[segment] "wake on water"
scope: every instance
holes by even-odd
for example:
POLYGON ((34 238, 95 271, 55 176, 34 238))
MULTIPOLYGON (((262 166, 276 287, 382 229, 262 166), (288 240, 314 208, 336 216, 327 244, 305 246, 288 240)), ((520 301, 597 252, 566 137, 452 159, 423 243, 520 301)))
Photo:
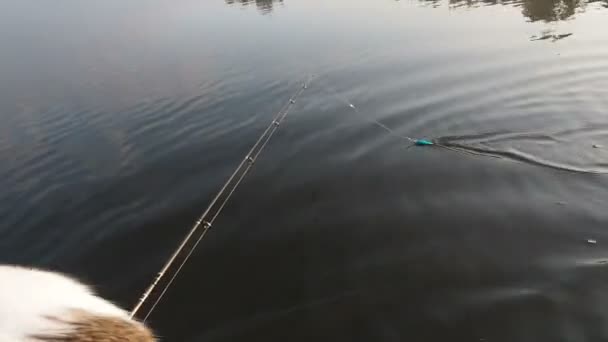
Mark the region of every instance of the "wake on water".
MULTIPOLYGON (((550 134, 527 132, 492 132, 454 136, 443 136, 430 139, 421 139, 400 134, 383 123, 360 112, 354 104, 338 94, 333 88, 325 85, 326 90, 362 118, 377 126, 393 136, 407 141, 411 146, 432 147, 440 148, 463 154, 509 160, 566 172, 590 174, 608 174, 608 163, 600 162, 595 162, 590 166, 578 166, 562 162, 553 161, 518 149, 511 146, 507 148, 493 147, 489 145, 498 143, 509 144, 520 143, 526 141, 539 144, 566 144, 570 147, 598 149, 601 145, 585 144, 579 142, 583 139, 576 139, 583 134, 608 134, 608 126, 581 127, 573 129, 564 130, 550 134), (576 142, 569 140, 574 138, 576 142), (424 143, 419 144, 420 140, 424 143)), ((568 154, 569 148, 560 148, 560 155, 568 154)), ((580 150, 574 153, 579 154, 580 150)))
POLYGON ((445 148, 454 151, 469 154, 505 159, 556 170, 576 173, 599 174, 608 174, 608 165, 603 163, 596 164, 596 168, 579 167, 549 160, 524 152, 514 148, 502 149, 493 148, 481 142, 481 146, 475 146, 466 143, 466 140, 460 140, 464 143, 452 140, 448 137, 440 137, 433 140, 437 146, 445 148))

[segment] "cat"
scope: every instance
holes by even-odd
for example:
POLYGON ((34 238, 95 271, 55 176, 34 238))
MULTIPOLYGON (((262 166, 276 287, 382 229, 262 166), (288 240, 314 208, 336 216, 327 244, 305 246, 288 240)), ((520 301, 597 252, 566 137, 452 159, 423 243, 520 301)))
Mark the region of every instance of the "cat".
POLYGON ((0 265, 0 342, 155 342, 156 338, 148 327, 130 317, 128 312, 95 294, 92 289, 75 279, 59 273, 17 266, 0 265))

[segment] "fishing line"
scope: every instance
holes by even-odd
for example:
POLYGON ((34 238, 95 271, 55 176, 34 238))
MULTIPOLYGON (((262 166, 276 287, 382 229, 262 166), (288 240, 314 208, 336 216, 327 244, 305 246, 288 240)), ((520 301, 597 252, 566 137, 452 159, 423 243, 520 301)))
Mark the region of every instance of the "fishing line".
MULTIPOLYGON (((599 170, 591 170, 559 164, 543 160, 520 153, 509 151, 487 150, 481 147, 469 146, 449 141, 447 137, 441 137, 433 139, 419 139, 400 134, 383 123, 362 113, 356 106, 345 97, 340 95, 335 89, 326 83, 319 80, 320 86, 324 88, 331 95, 341 102, 343 102, 359 116, 379 127, 391 135, 407 141, 411 144, 408 149, 415 146, 426 147, 434 147, 441 148, 462 154, 500 159, 508 159, 514 161, 561 171, 576 173, 597 174, 606 174, 608 172, 599 170)), ((602 145, 594 145, 594 148, 598 148, 602 145)))
POLYGON ((437 147, 446 149, 457 153, 488 157, 500 159, 504 157, 487 152, 477 151, 467 149, 467 147, 452 145, 442 139, 434 139, 416 138, 400 134, 380 121, 364 114, 351 102, 345 97, 340 95, 335 89, 326 83, 319 80, 320 86, 324 88, 328 91, 328 93, 341 102, 346 104, 351 109, 362 118, 379 127, 391 135, 407 141, 412 144, 408 148, 416 146, 423 147, 437 147))
POLYGON ((340 95, 335 89, 326 83, 321 80, 316 81, 334 97, 341 102, 345 104, 354 111, 362 118, 374 124, 384 130, 388 133, 398 138, 403 139, 415 144, 419 139, 416 139, 406 136, 400 134, 395 131, 378 120, 375 119, 361 113, 357 107, 345 97, 340 95))
MULTIPOLYGON (((319 80, 318 83, 323 83, 320 85, 326 89, 329 93, 339 101, 344 103, 361 117, 379 127, 391 135, 401 139, 407 140, 412 145, 409 147, 416 146, 435 146, 445 148, 456 152, 473 154, 478 155, 482 155, 481 153, 468 151, 452 147, 447 146, 435 140, 423 139, 415 138, 400 134, 380 121, 363 114, 359 110, 356 106, 345 97, 340 95, 335 89, 326 83, 319 80)), ((492 157, 500 158, 499 156, 493 156, 492 157)))
POLYGON ((167 283, 163 286, 161 291, 143 317, 144 323, 156 307, 174 281, 201 241, 205 236, 217 218, 244 178, 249 172, 257 159, 279 127, 282 122, 287 116, 301 94, 307 89, 312 77, 308 77, 302 84, 298 90, 281 109, 274 117, 272 121, 261 135, 235 170, 221 188, 203 213, 198 219, 177 248, 159 272, 153 281, 141 297, 130 313, 131 318, 138 314, 142 307, 148 300, 155 289, 167 273, 176 263, 181 256, 181 261, 167 283), (192 244, 185 256, 181 255, 189 244, 192 244), (193 240, 194 236, 198 233, 198 238, 193 240))

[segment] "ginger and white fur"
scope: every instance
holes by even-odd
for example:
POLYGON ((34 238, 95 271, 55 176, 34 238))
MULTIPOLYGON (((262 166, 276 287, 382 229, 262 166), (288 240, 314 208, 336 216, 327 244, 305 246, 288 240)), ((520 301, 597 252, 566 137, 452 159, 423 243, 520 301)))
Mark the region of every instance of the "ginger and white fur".
POLYGON ((76 280, 57 273, 13 266, 0 266, 0 342, 52 342, 56 341, 69 342, 151 342, 155 340, 151 332, 143 324, 131 319, 126 311, 99 297, 89 288, 76 280))

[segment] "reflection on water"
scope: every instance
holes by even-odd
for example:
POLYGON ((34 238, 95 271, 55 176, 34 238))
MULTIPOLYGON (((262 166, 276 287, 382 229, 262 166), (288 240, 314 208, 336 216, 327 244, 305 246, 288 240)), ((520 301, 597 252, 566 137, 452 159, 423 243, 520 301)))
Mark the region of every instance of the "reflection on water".
MULTIPOLYGON (((581 0, 529 0, 517 1, 485 0, 449 0, 449 6, 454 8, 461 7, 474 7, 482 5, 508 5, 522 8, 522 15, 530 21, 533 22, 539 21, 550 22, 565 20, 572 18, 577 13, 584 12, 587 6, 594 3, 598 3, 605 7, 608 7, 608 0, 591 0, 587 1, 581 0)), ((444 3, 442 0, 422 0, 437 7, 444 3)))
POLYGON ((578 8, 583 9, 587 3, 577 0, 525 0, 523 3, 523 8, 522 12, 524 16, 528 18, 532 21, 537 21, 541 20, 546 21, 554 21, 565 20, 574 15, 578 8))
POLYGON ((270 12, 273 10, 275 2, 276 3, 281 3, 284 1, 282 0, 225 0, 226 3, 232 5, 236 3, 240 4, 244 6, 248 5, 255 4, 261 13, 265 14, 270 12))
POLYGON ((566 38, 572 35, 572 33, 560 34, 556 34, 549 30, 550 31, 543 32, 541 35, 537 36, 536 35, 529 38, 533 41, 542 40, 550 40, 553 42, 566 38))
MULTIPOLYGON (((589 6, 600 6, 608 8, 608 0, 518 0, 514 1, 508 0, 503 1, 499 0, 449 0, 447 3, 450 8, 459 8, 461 7, 470 8, 482 6, 503 5, 521 8, 521 14, 529 22, 537 22, 552 23, 574 19, 576 14, 585 12, 589 6)), ((550 27, 537 34, 530 37, 531 41, 547 40, 553 42, 564 39, 571 36, 572 32, 556 32, 554 27, 550 27)), ((425 3, 429 3, 434 7, 439 7, 446 2, 442 0, 420 0, 425 3)))
MULTIPOLYGON (((483 6, 503 5, 521 8, 521 14, 529 22, 539 22, 550 23, 563 21, 574 19, 576 14, 585 12, 589 6, 599 6, 608 8, 608 0, 418 0, 422 3, 435 8, 441 7, 445 5, 451 8, 473 8, 483 6)), ((255 4, 260 12, 263 14, 271 13, 274 8, 275 3, 283 4, 283 0, 224 0, 228 5, 240 4, 244 6, 255 4)), ((550 27, 530 37, 530 41, 548 41, 555 42, 569 37, 573 34, 570 32, 556 32, 556 27, 550 27)))
MULTIPOLYGON (((550 22, 566 20, 571 18, 577 13, 585 11, 586 7, 591 4, 599 4, 604 7, 608 8, 608 0, 514 0, 449 0, 448 5, 453 8, 464 7, 474 7, 482 5, 507 5, 521 7, 523 16, 532 22, 541 21, 550 22)), ((244 6, 255 4, 262 14, 268 13, 272 11, 275 3, 283 3, 283 0, 225 0, 226 3, 232 5, 237 3, 244 6)), ((422 2, 438 7, 446 1, 442 0, 419 0, 422 2)))

